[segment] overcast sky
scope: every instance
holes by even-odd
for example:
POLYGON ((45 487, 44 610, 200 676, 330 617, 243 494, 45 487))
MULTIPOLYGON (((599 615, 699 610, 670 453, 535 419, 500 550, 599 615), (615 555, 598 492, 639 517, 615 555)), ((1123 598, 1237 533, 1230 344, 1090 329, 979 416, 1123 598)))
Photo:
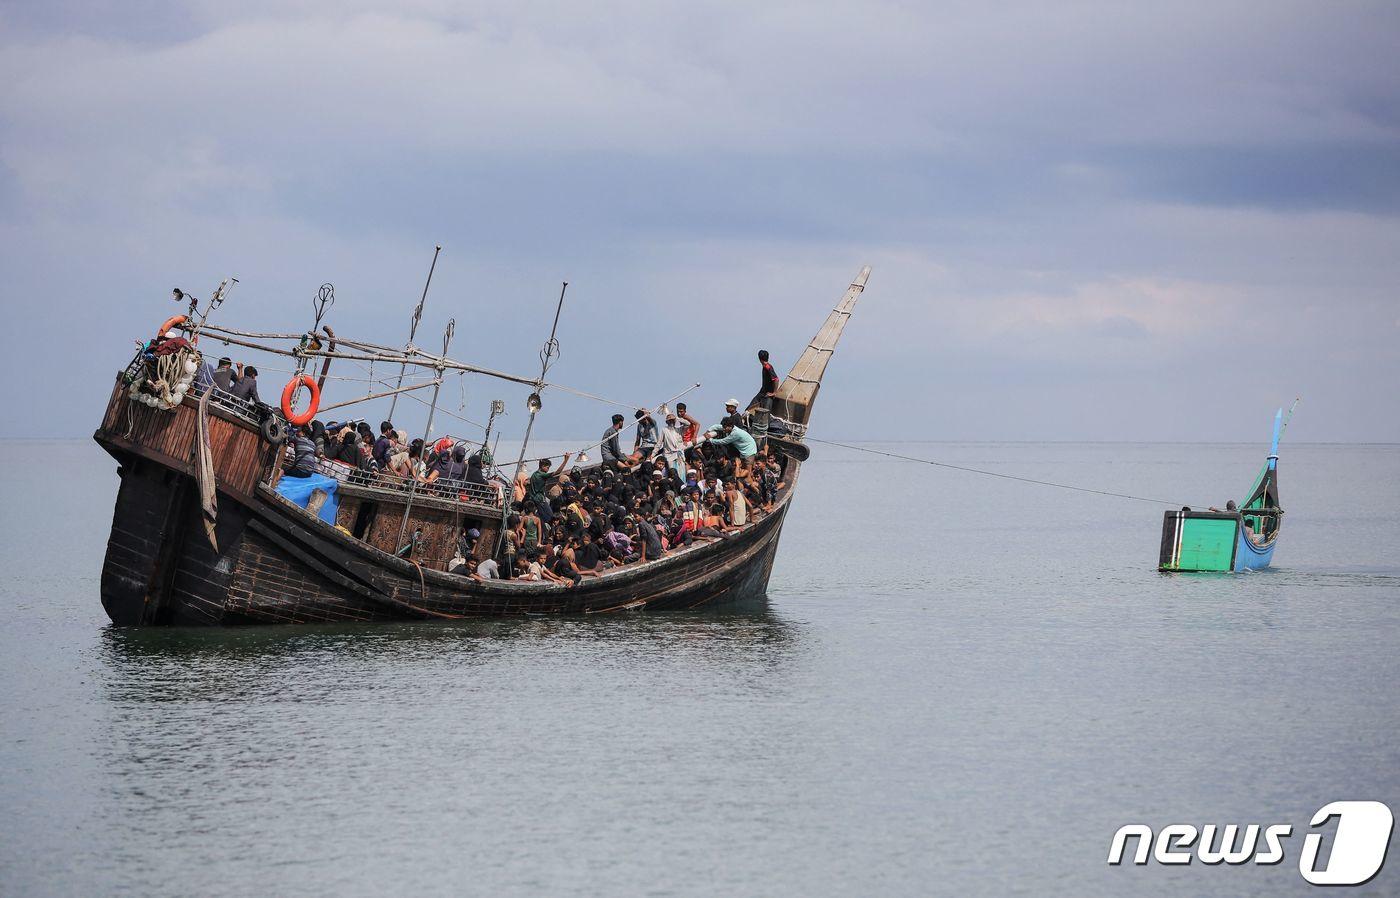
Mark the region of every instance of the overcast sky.
MULTIPOLYGON (((837 439, 1266 440, 1273 409, 1303 395, 1290 440, 1400 442, 1400 5, 1390 2, 669 4, 292 1, 0 3, 0 262, 10 435, 77 436, 95 429, 116 372, 174 306, 171 286, 206 296, 225 274, 241 278, 218 320, 247 329, 304 330, 317 286, 333 281, 339 300, 329 320, 340 331, 391 344, 403 340, 436 243, 443 246, 418 343, 435 346, 449 314, 457 319, 454 356, 532 375, 562 279, 571 281, 553 379, 629 402, 657 402, 700 380, 692 405, 713 418, 725 396, 753 394, 761 345, 784 372, 862 264, 875 271, 829 372, 813 434, 837 439)), ((539 431, 548 438, 595 437, 611 409, 549 395, 539 431)), ((480 421, 491 397, 510 400, 509 427, 524 426, 519 393, 482 378, 453 379, 444 393, 445 407, 480 421)), ((338 381, 326 401, 352 398, 364 386, 338 381)), ((288 375, 267 370, 261 393, 274 397, 288 375)), ((398 423, 421 430, 422 408, 410 402, 398 423)))

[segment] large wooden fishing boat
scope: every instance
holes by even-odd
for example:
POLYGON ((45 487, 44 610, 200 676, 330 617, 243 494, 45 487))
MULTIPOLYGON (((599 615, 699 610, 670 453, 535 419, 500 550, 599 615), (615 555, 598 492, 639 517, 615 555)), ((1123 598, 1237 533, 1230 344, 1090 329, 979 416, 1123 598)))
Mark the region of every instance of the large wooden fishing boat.
MULTIPOLYGON (((826 366, 869 276, 865 267, 788 373, 774 398, 772 444, 783 448, 784 484, 771 510, 721 539, 699 541, 654 560, 620 566, 577 584, 478 579, 444 570, 465 526, 479 529, 476 558, 494 554, 506 512, 498 490, 455 482, 447 489, 325 465, 322 472, 335 479, 335 514, 298 504, 279 491, 288 457, 280 439, 286 416, 239 401, 217 388, 200 388, 187 358, 156 397, 137 389, 139 358, 119 376, 95 439, 117 462, 121 480, 101 580, 101 602, 114 623, 125 625, 217 625, 394 620, 687 608, 763 595, 806 451, 802 441, 826 366)), ((435 372, 434 392, 445 371, 472 371, 532 386, 531 423, 547 384, 540 378, 513 377, 466 364, 409 347, 398 349, 321 334, 254 334, 215 326, 207 320, 213 301, 200 318, 192 301, 190 316, 177 316, 160 329, 183 328, 190 338, 267 349, 265 341, 286 338, 296 342, 284 355, 298 359, 298 386, 307 362, 345 358, 413 365, 435 372)))
POLYGON ((1280 407, 1275 416, 1270 453, 1249 491, 1247 500, 1238 508, 1227 506, 1224 511, 1183 509, 1167 511, 1164 516, 1158 569, 1165 572, 1241 572, 1264 569, 1270 566, 1281 528, 1283 512, 1279 501, 1277 464, 1280 438, 1287 422, 1280 407))

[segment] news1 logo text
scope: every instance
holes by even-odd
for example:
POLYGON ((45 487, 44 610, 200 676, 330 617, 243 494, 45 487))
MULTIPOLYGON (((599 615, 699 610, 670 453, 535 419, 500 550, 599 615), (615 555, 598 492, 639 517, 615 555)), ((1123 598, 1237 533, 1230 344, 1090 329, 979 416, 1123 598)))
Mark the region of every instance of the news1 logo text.
MULTIPOLYGON (((1113 835, 1108 854, 1109 865, 1121 865, 1129 857, 1133 865, 1146 866, 1150 859, 1161 865, 1190 865, 1194 860, 1208 866, 1253 864, 1261 866, 1277 865, 1286 859, 1286 844, 1293 833, 1292 824, 1204 825, 1198 829, 1194 824, 1169 824, 1155 831, 1145 824, 1127 824, 1113 835), (1129 843, 1135 839, 1131 853, 1129 843)), ((1325 862, 1319 860, 1324 836, 1319 832, 1306 832, 1298 859, 1298 871, 1306 882, 1321 886, 1352 886, 1364 884, 1376 876, 1384 864, 1394 823, 1390 807, 1377 801, 1334 801, 1323 806, 1312 817, 1308 828, 1317 829, 1337 817, 1337 825, 1325 862)))

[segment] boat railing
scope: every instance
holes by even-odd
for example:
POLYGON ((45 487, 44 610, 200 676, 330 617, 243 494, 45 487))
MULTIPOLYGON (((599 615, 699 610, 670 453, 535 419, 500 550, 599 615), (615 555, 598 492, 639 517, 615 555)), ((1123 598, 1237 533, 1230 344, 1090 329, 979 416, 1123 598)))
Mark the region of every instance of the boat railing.
MULTIPOLYGON (((277 409, 267 405, 264 412, 259 411, 258 404, 238 398, 212 384, 201 384, 197 375, 186 393, 186 400, 196 404, 206 391, 212 391, 210 398, 210 406, 229 416, 247 423, 255 427, 259 426, 267 413, 271 414, 284 424, 284 420, 277 409)), ((139 353, 126 367, 122 373, 123 383, 129 384, 145 374, 145 365, 139 353)))
MULTIPOLYGON (((314 462, 315 471, 363 492, 376 493, 386 498, 406 500, 410 493, 419 498, 429 498, 458 503, 500 508, 505 486, 498 490, 489 483, 485 485, 467 481, 439 479, 431 483, 419 482, 411 486, 410 482, 391 473, 360 470, 342 462, 318 457, 314 462)), ((287 457, 290 461, 290 446, 287 457)))
POLYGON ((205 385, 193 383, 187 394, 197 403, 206 391, 210 392, 209 403, 211 407, 254 426, 259 426, 265 414, 269 413, 278 419, 280 424, 285 425, 285 421, 277 411, 268 405, 265 413, 260 413, 256 403, 236 397, 213 384, 205 385))

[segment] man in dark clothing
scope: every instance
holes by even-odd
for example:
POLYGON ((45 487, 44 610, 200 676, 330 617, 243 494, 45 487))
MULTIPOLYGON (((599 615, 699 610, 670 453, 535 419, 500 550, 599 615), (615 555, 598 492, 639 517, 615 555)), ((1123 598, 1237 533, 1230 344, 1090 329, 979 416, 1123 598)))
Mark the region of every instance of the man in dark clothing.
POLYGON ((637 530, 641 540, 642 550, 641 561, 649 561, 659 559, 665 555, 658 532, 650 521, 640 516, 637 520, 637 530))
POLYGON ((380 426, 380 435, 373 444, 372 451, 372 457, 381 470, 388 468, 388 458, 394 442, 394 427, 389 421, 383 421, 380 426))
POLYGON ((638 409, 634 416, 637 423, 634 444, 634 457, 642 461, 649 461, 659 442, 659 434, 655 421, 646 410, 638 409))
MULTIPOLYGON (((229 392, 235 397, 251 404, 255 404, 260 402, 256 384, 257 370, 252 366, 248 366, 243 369, 242 374, 229 392)), ((217 371, 215 377, 217 381, 217 371)))
POLYGON ((219 358, 218 365, 212 375, 213 381, 218 388, 226 392, 230 391, 237 380, 231 359, 227 357, 219 358))
POLYGON ((579 537, 580 543, 575 552, 575 563, 580 570, 589 571, 596 571, 602 556, 594 540, 594 535, 586 529, 579 537))
POLYGON ((311 429, 307 426, 301 426, 297 431, 292 443, 294 458, 292 464, 285 472, 287 476, 302 478, 308 477, 315 473, 315 466, 316 448, 311 436, 311 429))
POLYGON ((554 556, 549 568, 558 579, 570 581, 571 587, 577 587, 583 578, 581 573, 562 550, 558 555, 554 556))
POLYGON ((769 351, 760 349, 757 354, 761 367, 761 384, 760 389, 749 404, 748 409, 755 409, 772 410, 772 399, 779 386, 779 378, 769 359, 769 351))
POLYGON ((611 427, 604 432, 600 449, 601 459, 604 465, 618 465, 622 463, 623 458, 620 447, 619 438, 625 419, 622 414, 613 414, 611 427))
POLYGON ((450 456, 445 454, 440 457, 430 472, 429 477, 429 482, 435 482, 439 480, 460 481, 464 479, 467 471, 465 447, 458 445, 453 448, 450 456))
POLYGON ((572 453, 565 453, 559 473, 551 473, 552 461, 548 458, 540 459, 537 471, 530 475, 526 489, 526 501, 535 501, 538 515, 544 524, 549 524, 553 518, 553 511, 550 503, 549 490, 557 481, 560 474, 567 468, 572 453))
POLYGON ((355 469, 367 469, 367 462, 360 450, 358 434, 352 429, 344 427, 342 440, 334 458, 355 469))

